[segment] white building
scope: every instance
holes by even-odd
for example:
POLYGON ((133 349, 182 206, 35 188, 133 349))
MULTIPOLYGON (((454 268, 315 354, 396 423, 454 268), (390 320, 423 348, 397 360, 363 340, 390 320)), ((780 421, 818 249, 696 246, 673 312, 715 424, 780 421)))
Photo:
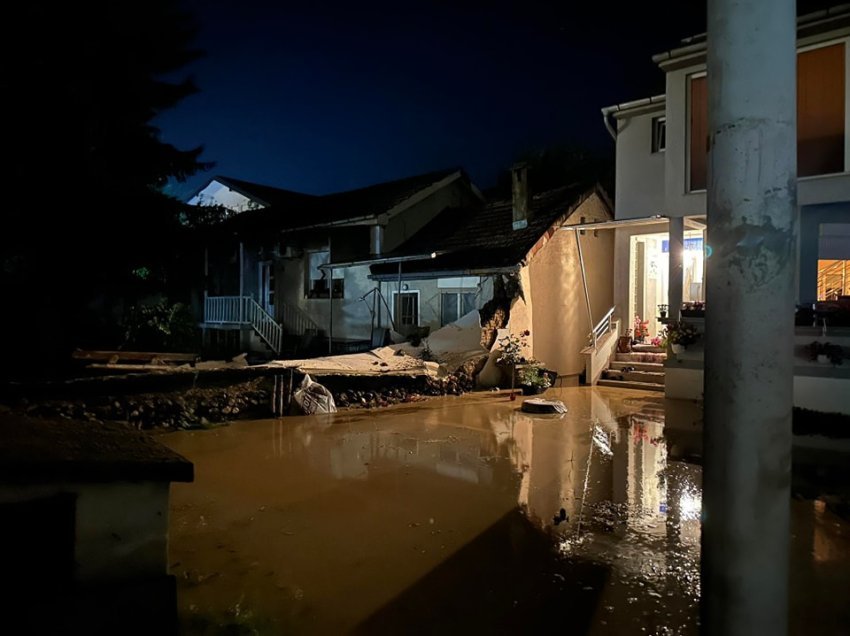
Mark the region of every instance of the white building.
MULTIPOLYGON (((706 228, 706 173, 711 141, 708 137, 705 35, 686 39, 681 47, 652 57, 666 77, 666 94, 602 108, 605 125, 616 141, 616 173, 615 222, 607 225, 615 230, 614 300, 617 314, 627 326, 632 324, 636 315, 649 322, 650 337, 663 332, 659 305, 669 305, 669 318, 677 318, 681 303, 705 301, 705 258, 712 253, 710 228, 706 228)), ((798 187, 799 221, 797 306, 810 307, 817 301, 833 301, 850 311, 850 143, 847 133, 850 123, 848 70, 850 66, 850 7, 846 5, 798 18, 798 187)), ((846 359, 850 342, 850 329, 833 328, 828 320, 824 339, 823 312, 810 317, 819 319, 818 329, 798 326, 796 339, 795 404, 820 410, 850 412, 850 372, 848 368, 810 361, 806 348, 815 338, 843 346, 846 359)), ((702 394, 702 355, 699 345, 685 355, 669 356, 665 364, 667 396, 700 398, 702 394)), ((708 306, 707 312, 729 309, 708 306)))

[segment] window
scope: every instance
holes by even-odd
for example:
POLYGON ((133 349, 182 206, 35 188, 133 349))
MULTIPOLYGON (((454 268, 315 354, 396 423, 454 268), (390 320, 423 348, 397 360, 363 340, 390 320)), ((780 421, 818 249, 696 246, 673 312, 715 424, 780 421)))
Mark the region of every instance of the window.
POLYGON ((706 189, 707 185, 708 124, 707 117, 707 85, 706 76, 692 78, 690 85, 690 122, 689 131, 690 147, 689 186, 691 191, 706 189))
POLYGON ((413 291, 411 292, 393 292, 393 318, 395 322, 396 328, 411 327, 415 327, 419 325, 419 291, 413 291))
POLYGON ((845 104, 845 45, 841 43, 800 52, 797 57, 798 177, 844 172, 845 104))
MULTIPOLYGON (((846 168, 844 164, 845 131, 845 43, 839 43, 800 52, 797 57, 797 127, 798 177, 844 172, 846 168)), ((690 191, 705 189, 707 182, 708 129, 707 124, 707 84, 705 75, 691 78, 689 107, 690 119, 689 133, 690 191)))
POLYGON ((331 280, 331 271, 320 267, 330 262, 330 251, 325 251, 307 252, 307 262, 308 270, 305 285, 305 297, 310 298, 330 298, 332 293, 332 298, 344 298, 344 273, 342 269, 333 270, 333 276, 331 280))
POLYGON ((652 118, 652 140, 651 153, 657 153, 665 150, 666 146, 666 116, 652 118))
POLYGON ((441 325, 443 326, 456 321, 460 318, 476 308, 476 293, 468 291, 445 291, 441 293, 441 325))

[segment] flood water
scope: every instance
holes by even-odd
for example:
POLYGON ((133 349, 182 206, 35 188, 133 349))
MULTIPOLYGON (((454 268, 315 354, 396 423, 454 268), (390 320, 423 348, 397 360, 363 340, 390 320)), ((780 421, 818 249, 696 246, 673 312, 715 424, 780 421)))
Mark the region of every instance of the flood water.
MULTIPOLYGON (((546 397, 562 399, 570 411, 562 416, 524 414, 505 394, 483 393, 370 411, 236 423, 226 428, 170 434, 159 439, 195 463, 196 482, 172 485, 170 569, 177 578, 182 634, 297 634, 526 633, 552 629, 572 634, 698 634, 701 411, 698 404, 673 401, 642 391, 580 387, 549 390, 546 397)), ((791 633, 847 634, 850 624, 850 527, 815 501, 793 500, 791 633)))

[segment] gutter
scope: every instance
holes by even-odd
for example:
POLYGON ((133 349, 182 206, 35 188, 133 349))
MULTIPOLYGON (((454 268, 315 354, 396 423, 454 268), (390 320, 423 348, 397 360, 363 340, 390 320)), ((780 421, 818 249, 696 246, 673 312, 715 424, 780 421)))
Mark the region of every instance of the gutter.
MULTIPOLYGON (((501 274, 514 274, 520 271, 521 265, 515 265, 500 267, 493 267, 473 268, 458 270, 439 270, 423 272, 412 272, 402 273, 401 280, 426 280, 455 277, 482 276, 501 274)), ((393 282, 399 279, 398 274, 369 274, 368 279, 376 281, 386 281, 393 282)))
POLYGON ((662 94, 605 107, 601 109, 604 124, 612 138, 616 141, 617 137, 617 131, 610 121, 610 117, 617 114, 655 106, 666 103, 666 96, 663 94, 662 94))
POLYGON ((355 266, 361 266, 379 264, 386 264, 429 260, 446 253, 447 252, 433 252, 426 254, 412 255, 392 257, 379 257, 368 259, 343 262, 327 263, 319 266, 319 269, 326 270, 345 268, 355 266))

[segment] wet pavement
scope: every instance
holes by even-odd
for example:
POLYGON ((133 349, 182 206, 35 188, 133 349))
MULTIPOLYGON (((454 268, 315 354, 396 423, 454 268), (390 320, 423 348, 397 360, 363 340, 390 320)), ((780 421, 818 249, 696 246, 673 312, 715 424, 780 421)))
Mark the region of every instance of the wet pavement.
MULTIPOLYGON (((235 423, 229 427, 161 436, 160 440, 195 463, 196 483, 172 485, 170 571, 177 576, 182 634, 270 634, 525 633, 554 628, 572 634, 698 634, 701 411, 698 403, 671 401, 648 392, 585 387, 548 390, 546 397, 564 400, 570 412, 562 416, 525 414, 503 394, 481 393, 371 411, 235 423)), ((816 502, 792 500, 791 633, 847 634, 850 617, 850 526, 816 502)))

